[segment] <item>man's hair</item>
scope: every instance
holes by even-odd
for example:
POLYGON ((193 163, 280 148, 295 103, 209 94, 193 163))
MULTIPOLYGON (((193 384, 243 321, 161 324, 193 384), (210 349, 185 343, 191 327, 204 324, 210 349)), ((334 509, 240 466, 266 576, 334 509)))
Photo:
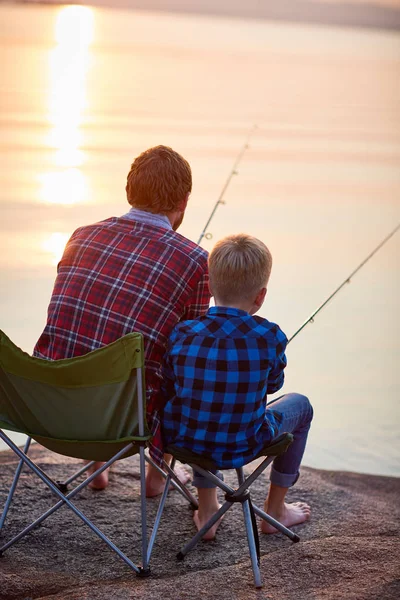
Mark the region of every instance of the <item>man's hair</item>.
POLYGON ((192 185, 192 178, 190 165, 182 156, 167 146, 160 145, 146 150, 136 158, 132 164, 127 179, 126 191, 129 204, 139 209, 158 214, 164 214, 177 209, 179 205, 191 191, 192 185))
POLYGON ((213 294, 217 296, 220 301, 228 302, 234 302, 249 298, 267 285, 270 276, 272 265, 272 255, 264 243, 258 239, 246 234, 230 235, 219 241, 215 246, 208 259, 210 284, 213 294))

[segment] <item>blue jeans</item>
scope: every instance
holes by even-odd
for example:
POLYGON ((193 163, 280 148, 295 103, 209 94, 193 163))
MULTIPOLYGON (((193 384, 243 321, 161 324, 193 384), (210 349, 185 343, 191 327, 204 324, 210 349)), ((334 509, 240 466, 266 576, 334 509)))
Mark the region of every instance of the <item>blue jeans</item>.
MULTIPOLYGON (((283 433, 288 432, 294 434, 294 440, 286 452, 282 454, 275 459, 271 468, 270 479, 271 483, 284 488, 290 487, 295 484, 299 476, 299 469, 306 445, 308 434, 313 416, 313 409, 307 397, 303 395, 295 393, 289 393, 278 398, 267 404, 266 412, 272 411, 279 414, 281 422, 278 427, 276 438, 283 433)), ((193 475, 193 485, 198 488, 212 488, 216 486, 194 470, 193 475)), ((221 479, 223 479, 222 473, 218 471, 212 471, 221 479)))
POLYGON ((308 434, 313 416, 313 409, 307 397, 303 395, 295 393, 289 393, 278 398, 267 405, 267 412, 272 411, 279 414, 282 419, 278 429, 277 436, 285 432, 294 434, 294 440, 287 450, 275 459, 271 468, 270 479, 271 483, 281 487, 290 487, 295 484, 299 476, 299 469, 306 445, 308 434))

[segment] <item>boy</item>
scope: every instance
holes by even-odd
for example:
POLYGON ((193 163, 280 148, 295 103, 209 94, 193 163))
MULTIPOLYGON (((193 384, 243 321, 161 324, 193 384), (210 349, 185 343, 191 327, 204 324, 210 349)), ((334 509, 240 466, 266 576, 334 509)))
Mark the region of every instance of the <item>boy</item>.
MULTIPOLYGON (((236 468, 253 460, 264 446, 268 445, 283 432, 294 433, 294 441, 286 452, 275 459, 271 469, 269 494, 265 501, 264 510, 288 527, 304 522, 310 518, 310 507, 304 503, 285 504, 284 500, 289 487, 297 481, 313 413, 309 400, 300 394, 286 394, 266 407, 266 394, 276 393, 283 385, 286 362, 285 351, 287 339, 279 327, 263 318, 253 316, 261 307, 265 298, 272 265, 272 258, 268 249, 260 240, 244 234, 229 236, 218 243, 209 256, 210 293, 214 296, 215 306, 210 308, 205 316, 179 323, 171 334, 164 367, 164 393, 167 399, 163 415, 163 433, 166 444, 172 444, 208 457, 221 468, 236 468)), ((198 473, 194 473, 193 484, 198 488, 199 508, 194 515, 195 524, 199 530, 219 508, 216 489, 198 473)), ((276 529, 263 521, 261 528, 263 533, 275 533, 276 529)), ((214 539, 219 522, 203 538, 214 539)))

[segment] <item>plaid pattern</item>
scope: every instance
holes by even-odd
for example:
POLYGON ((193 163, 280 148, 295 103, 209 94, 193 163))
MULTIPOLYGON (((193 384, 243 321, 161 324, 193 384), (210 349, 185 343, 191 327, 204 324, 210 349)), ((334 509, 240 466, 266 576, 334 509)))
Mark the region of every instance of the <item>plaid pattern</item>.
POLYGON ((277 435, 277 426, 281 419, 279 414, 270 409, 266 412, 266 394, 278 391, 283 385, 286 362, 285 352, 287 338, 277 325, 257 316, 253 316, 236 308, 212 307, 204 317, 178 324, 171 335, 163 371, 163 392, 168 399, 164 408, 162 422, 164 441, 212 459, 220 468, 237 468, 250 461, 277 435))
POLYGON ((58 273, 49 307, 47 324, 34 349, 34 356, 52 360, 82 355, 109 343, 133 331, 144 334, 145 348, 148 422, 154 436, 151 454, 159 462, 162 456, 162 443, 159 427, 161 365, 168 338, 174 326, 182 319, 195 318, 207 311, 210 297, 208 287, 207 252, 163 223, 157 226, 135 220, 128 215, 111 219, 77 229, 70 238, 58 267, 58 273))

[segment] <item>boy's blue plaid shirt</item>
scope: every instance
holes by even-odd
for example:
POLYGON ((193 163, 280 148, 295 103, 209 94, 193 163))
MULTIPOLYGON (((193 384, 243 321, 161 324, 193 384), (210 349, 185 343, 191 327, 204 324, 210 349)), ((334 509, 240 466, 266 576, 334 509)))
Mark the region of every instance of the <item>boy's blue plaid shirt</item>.
POLYGON ((171 334, 164 365, 164 384, 163 391, 167 399, 162 420, 162 428, 165 443, 178 446, 210 458, 222 468, 232 468, 239 467, 253 459, 276 435, 276 426, 281 416, 270 408, 266 413, 266 394, 278 391, 283 385, 286 362, 285 352, 287 338, 277 325, 257 316, 252 316, 240 309, 221 307, 211 307, 205 316, 178 324, 171 334))

